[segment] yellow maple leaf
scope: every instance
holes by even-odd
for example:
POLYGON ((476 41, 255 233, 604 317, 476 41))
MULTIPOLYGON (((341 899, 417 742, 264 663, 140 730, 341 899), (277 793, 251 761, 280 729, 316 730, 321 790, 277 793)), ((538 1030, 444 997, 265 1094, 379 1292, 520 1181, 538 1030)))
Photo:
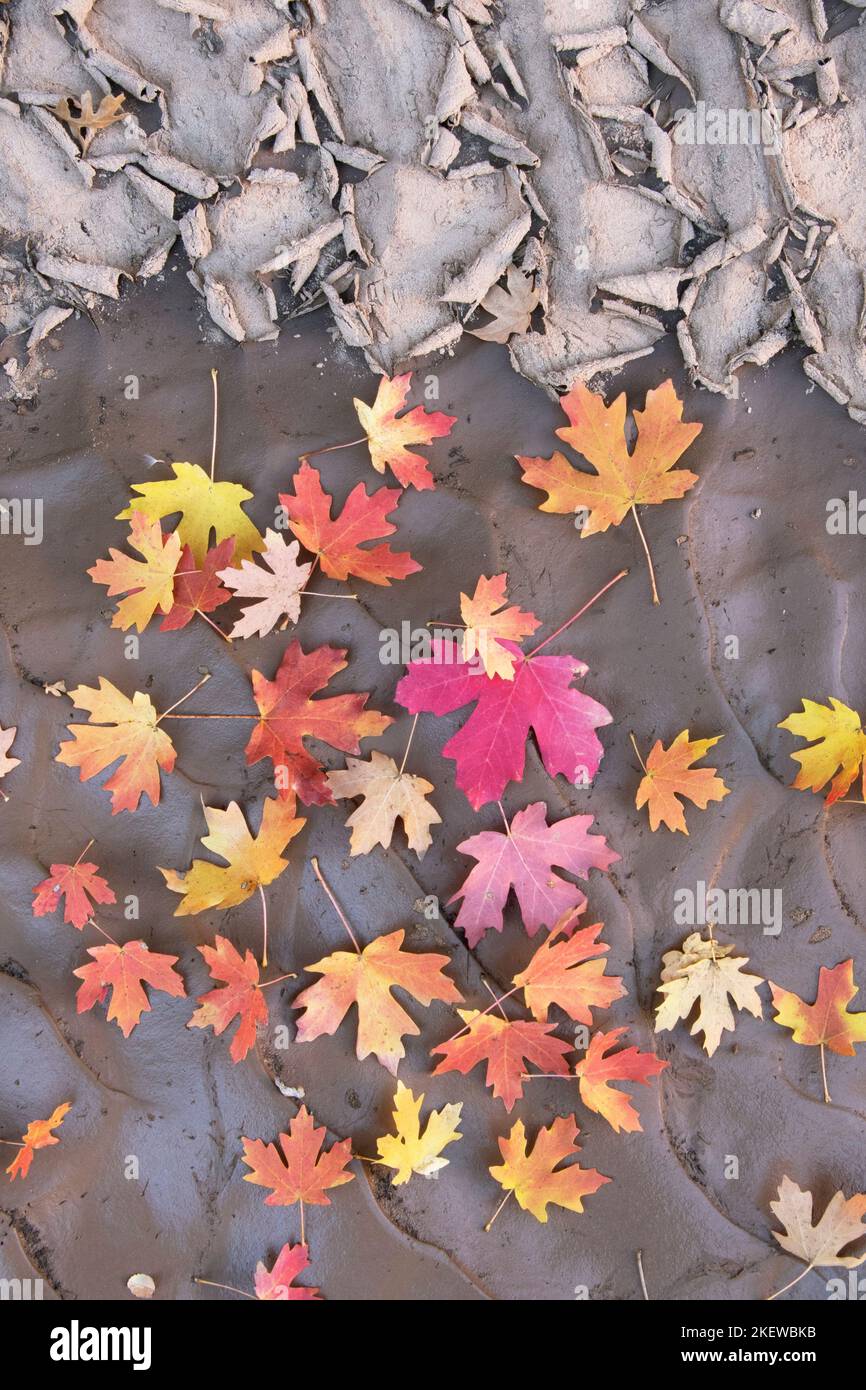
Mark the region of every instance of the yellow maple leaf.
POLYGON ((289 864, 281 853, 307 822, 295 817, 294 799, 265 799, 259 834, 254 837, 248 827, 241 808, 234 801, 224 810, 204 806, 204 813, 210 834, 201 838, 203 846, 226 861, 225 866, 197 859, 186 872, 160 868, 169 890, 185 895, 175 911, 175 916, 196 914, 212 907, 227 908, 245 902, 255 891, 276 879, 289 864))
POLYGON ((645 762, 645 774, 638 787, 635 802, 638 810, 648 803, 650 828, 653 832, 662 824, 688 835, 681 797, 686 797, 701 809, 705 809, 710 801, 719 801, 729 794, 729 790, 713 768, 695 768, 690 766, 701 759, 723 736, 691 741, 687 729, 680 732, 667 750, 658 739, 645 762))
POLYGON ((457 1127, 460 1121, 462 1104, 449 1104, 429 1115, 423 1136, 421 1132, 420 1112, 424 1099, 424 1093, 416 1099, 413 1094, 402 1082, 398 1081, 393 1114, 396 1134, 383 1136, 377 1140, 379 1157, 382 1163, 396 1170, 391 1182, 395 1186, 403 1184, 415 1173, 428 1178, 437 1176, 440 1169, 448 1165, 449 1160, 440 1155, 446 1146, 462 1137, 457 1127))
POLYGON ((116 519, 129 519, 136 510, 152 521, 180 513, 176 533, 182 544, 190 546, 197 565, 202 566, 209 547, 211 531, 217 544, 230 537, 236 540, 232 563, 237 564, 265 548, 265 543, 257 529, 243 510, 243 503, 254 495, 241 485, 225 481, 214 482, 200 465, 177 461, 171 465, 175 478, 132 485, 136 495, 116 519))
POLYGON ((352 829, 350 852, 352 856, 367 854, 378 844, 385 848, 389 848, 397 819, 402 820, 410 849, 421 858, 431 843, 430 826, 441 823, 439 813, 425 799, 434 789, 433 785, 421 777, 401 772, 393 759, 375 750, 369 760, 347 756, 347 769, 329 772, 326 777, 329 789, 337 799, 362 797, 362 804, 349 816, 346 825, 352 829))
POLYGON ((611 1180, 594 1169, 585 1169, 577 1162, 560 1167, 564 1160, 581 1152, 575 1140, 579 1132, 573 1115, 556 1117, 548 1128, 540 1128, 530 1153, 523 1121, 517 1120, 509 1135, 498 1139, 503 1164, 490 1167, 489 1172, 508 1194, 513 1191, 520 1206, 543 1224, 548 1220, 547 1205, 553 1204, 578 1213, 583 1211, 583 1199, 611 1180))
POLYGON ((489 677, 498 676, 509 681, 514 679, 515 654, 500 644, 498 638, 517 643, 537 629, 539 623, 534 614, 522 610, 515 605, 505 608, 507 575, 503 574, 489 578, 480 575, 473 597, 460 592, 461 618, 466 625, 463 640, 463 657, 469 662, 478 654, 489 677))
POLYGON ((811 747, 790 755, 801 766, 793 784, 794 788, 818 792, 831 781, 826 800, 828 805, 844 797, 862 768, 863 774, 863 796, 866 800, 866 738, 859 713, 832 696, 828 706, 804 698, 802 713, 794 712, 777 726, 811 743, 811 747))
POLYGON ((142 633, 158 607, 164 615, 171 610, 174 600, 174 576, 181 557, 181 543, 177 534, 171 533, 164 538, 159 521, 150 522, 141 512, 134 511, 131 518, 129 544, 143 559, 137 560, 111 547, 108 559, 101 559, 87 572, 94 582, 107 585, 108 597, 127 594, 120 602, 112 620, 112 627, 125 631, 133 625, 142 633))

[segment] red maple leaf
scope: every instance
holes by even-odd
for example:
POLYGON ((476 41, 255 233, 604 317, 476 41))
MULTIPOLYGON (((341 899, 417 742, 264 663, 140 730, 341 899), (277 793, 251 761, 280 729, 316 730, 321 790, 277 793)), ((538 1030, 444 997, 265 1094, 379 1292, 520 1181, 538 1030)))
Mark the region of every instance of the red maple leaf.
POLYGON ((456 642, 434 638, 431 657, 410 663, 394 697, 411 713, 428 712, 442 716, 477 700, 476 707, 457 734, 443 747, 443 754, 457 762, 457 781, 475 811, 487 802, 500 799, 508 782, 522 780, 527 736, 534 731, 543 762, 552 777, 562 772, 573 784, 586 785, 597 771, 604 750, 594 731, 613 718, 605 707, 571 686, 572 679, 588 670, 584 663, 569 655, 526 657, 513 642, 500 643, 516 657, 513 680, 487 676, 477 665, 462 660, 456 642))
POLYGON ((353 1181, 354 1173, 344 1171, 352 1156, 350 1138, 336 1142, 327 1152, 321 1152, 326 1132, 324 1127, 316 1128, 313 1118, 302 1105, 290 1124, 288 1133, 279 1134, 279 1150, 276 1145, 242 1137, 244 1162, 251 1170, 243 1180, 271 1189, 265 1200, 266 1205, 291 1205, 298 1201, 314 1205, 330 1205, 326 1189, 353 1181))
POLYGON ((573 1046, 550 1035, 555 1025, 523 1020, 505 1020, 492 1013, 480 1014, 473 1011, 459 1010, 460 1016, 469 1027, 465 1033, 432 1049, 432 1054, 442 1053, 444 1058, 435 1068, 433 1076, 453 1069, 465 1075, 480 1062, 487 1061, 486 1086, 492 1087, 494 1097, 502 1099, 508 1112, 523 1094, 522 1079, 529 1061, 545 1073, 568 1075, 568 1067, 563 1059, 573 1046))
POLYGON ((71 1107, 71 1102, 64 1102, 57 1106, 48 1119, 31 1121, 22 1137, 21 1147, 5 1171, 10 1175, 10 1181, 14 1181, 19 1176, 23 1179, 27 1176, 36 1150, 60 1143, 59 1137, 51 1132, 60 1126, 71 1107))
POLYGON ((387 543, 364 549, 363 543, 394 533, 396 527, 385 519, 396 508, 401 494, 399 489, 381 488, 369 496, 361 482, 353 489, 338 517, 331 519, 332 498, 322 489, 319 472, 304 461, 293 478, 294 494, 280 493, 280 502, 289 520, 290 529, 303 546, 318 557, 324 574, 343 581, 352 575, 377 585, 389 586, 392 579, 402 579, 422 568, 408 552, 393 552, 387 543))
POLYGON ((33 916, 42 916, 55 911, 63 899, 64 905, 64 921, 81 930, 91 917, 92 903, 111 904, 116 902, 115 894, 98 872, 98 865, 88 862, 78 862, 72 865, 62 864, 51 864, 49 876, 32 889, 34 895, 33 916))
POLYGON ((208 614, 231 599, 231 593, 220 584, 217 571, 230 565, 235 546, 234 537, 229 537, 207 551, 201 565, 197 566, 190 545, 184 546, 174 580, 173 606, 160 625, 160 630, 177 630, 186 626, 197 613, 208 614))
POLYGON ((464 899, 454 924, 465 931, 468 945, 473 948, 488 929, 503 931, 503 909, 511 889, 516 894, 526 932, 532 937, 543 926, 551 927, 570 908, 582 909, 587 900, 579 888, 553 872, 553 864, 585 879, 591 867, 605 871, 621 857, 609 848, 603 836, 587 834, 594 817, 578 814, 548 826, 544 802, 537 802, 516 813, 507 832, 485 831, 462 842, 456 848, 479 861, 449 902, 464 899))
POLYGON ((621 1130, 629 1132, 641 1131, 640 1119, 628 1095, 613 1088, 611 1083, 618 1080, 635 1082, 647 1085, 651 1077, 658 1075, 669 1064, 650 1053, 641 1053, 637 1047, 631 1046, 609 1055, 622 1036, 628 1032, 628 1027, 620 1027, 606 1032, 595 1032, 584 1056, 575 1066, 574 1071, 579 1080, 581 1101, 591 1110, 602 1115, 617 1133, 621 1130))
POLYGON ((255 1274, 255 1289, 257 1298, 264 1301, 307 1301, 320 1299, 320 1290, 314 1287, 302 1286, 293 1286, 293 1281, 310 1263, 307 1245, 303 1244, 292 1246, 284 1244, 271 1269, 267 1270, 262 1260, 257 1264, 255 1274))
POLYGON ((129 1036, 140 1020, 142 1012, 150 1011, 151 1006, 141 982, 175 997, 185 997, 186 993, 182 979, 174 968, 179 957, 150 951, 144 941, 133 941, 120 946, 113 943, 87 949, 93 961, 72 972, 83 981, 77 992, 77 1013, 82 1013, 105 1001, 110 988, 112 995, 107 1014, 108 1021, 116 1020, 125 1037, 129 1036))
POLYGON ((287 647, 273 681, 254 670, 251 674, 254 698, 261 715, 246 746, 247 763, 251 765, 264 758, 271 758, 275 768, 277 789, 282 797, 296 794, 305 805, 334 804, 321 763, 305 749, 303 738, 311 737, 341 751, 354 754, 360 753, 360 739, 378 735, 393 722, 391 718, 365 706, 370 694, 345 694, 312 701, 311 694, 324 688, 331 678, 346 667, 346 650, 324 646, 306 654, 296 640, 287 647))
POLYGON ((221 1034, 235 1018, 241 1019, 231 1043, 230 1055, 234 1063, 240 1062, 255 1044, 257 1025, 268 1023, 268 1007, 259 983, 259 967, 250 949, 242 957, 230 941, 217 934, 214 946, 202 945, 198 947, 214 980, 224 982, 223 986, 213 989, 196 1000, 199 1006, 187 1024, 188 1027, 203 1028, 212 1027, 216 1035, 221 1034))

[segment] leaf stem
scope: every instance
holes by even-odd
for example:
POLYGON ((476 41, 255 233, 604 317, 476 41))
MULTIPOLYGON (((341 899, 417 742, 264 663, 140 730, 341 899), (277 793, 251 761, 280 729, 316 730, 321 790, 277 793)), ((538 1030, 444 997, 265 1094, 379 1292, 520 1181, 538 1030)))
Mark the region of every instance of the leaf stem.
POLYGON ((648 567, 651 584, 652 596, 652 601, 654 605, 658 605, 660 600, 657 588, 653 563, 646 537, 640 522, 635 504, 632 505, 630 509, 635 521, 636 526, 644 549, 648 567))
POLYGON ((198 1284, 213 1287, 233 1292, 246 1298, 255 1300, 255 1296, 247 1292, 233 1286, 215 1281, 194 1277, 192 1281, 198 1284))
POLYGON ((773 1294, 768 1296, 766 1301, 772 1301, 787 1291, 795 1285, 810 1272, 816 1267, 815 1264, 809 1264, 802 1272, 787 1284, 773 1294))
POLYGON ((609 581, 594 595, 570 618, 528 653, 525 659, 529 659, 555 638, 580 617, 614 585, 629 574, 629 569, 623 569, 609 581))
POLYGON ((496 1219, 510 1198, 513 1194, 513 1190, 509 1190, 498 1206, 493 1215, 483 1228, 485 1233, 489 1232, 496 1219))
POLYGON ((291 973, 286 973, 269 980, 259 983, 257 987, 263 989, 272 985, 288 979, 296 979, 297 977, 296 973, 290 972, 291 973))
POLYGON ((398 774, 398 778, 402 776, 405 768, 412 742, 418 722, 420 711, 415 714, 406 747, 398 774))
POLYGON ((84 848, 78 856, 73 866, 76 868, 94 842, 94 838, 91 838, 87 843, 84 848))
POLYGON ((503 1020, 508 1021, 507 1015, 502 1007, 501 1002, 497 997, 494 991, 487 980, 482 977, 482 983, 486 989, 487 989, 494 1001, 494 1007, 498 1008, 503 1020))
POLYGON ((820 1044, 820 1056, 823 1086, 824 1098, 825 1103, 832 1104, 830 1094, 828 1088, 825 1044, 822 1040, 820 1044))
POLYGON ((368 438, 366 435, 358 439, 335 445, 307 451, 299 456, 299 463, 306 463, 313 457, 357 446, 368 442, 368 438))
POLYGON ((263 939, 262 968, 266 968, 268 964, 267 950, 268 930, 268 921, 267 904, 263 886, 259 882, 258 889, 262 905, 263 927, 263 939))
POLYGON ((199 609, 195 609, 195 612, 216 632, 228 643, 232 642, 231 637, 220 628, 209 616, 199 609))
POLYGON ((642 1250, 636 1250, 636 1258, 641 1286, 643 1295, 645 1301, 650 1301, 643 1269, 642 1254, 642 1250))
POLYGON ((303 1200, 299 1200, 300 1222, 300 1241, 301 1245, 306 1246, 305 1229, 305 1213, 303 1200))
POLYGON ((318 859, 314 856, 311 860, 313 870, 350 938, 357 953, 361 954, 361 948, 357 938, 345 914, 338 903, 332 891, 323 876, 319 867, 318 859))
POLYGON ((218 372, 216 368, 212 368, 211 373, 213 388, 213 415, 212 438, 212 449, 210 471, 210 477, 212 483, 214 481, 217 440, 218 414, 218 372))
POLYGON ((646 766, 638 748, 633 732, 629 731, 629 737, 638 760, 645 775, 649 776, 646 766))
MULTIPOLYGON (((494 1002, 485 1009, 477 1012, 476 1017, 482 1017, 489 1013, 507 999, 519 991, 522 986, 514 986, 513 988, 495 999, 494 1002)), ((470 1030, 471 1023, 463 1025, 460 1030, 447 1040, 448 1043, 452 1042, 470 1030)))
POLYGON ((183 696, 172 704, 168 709, 158 716, 156 723, 158 724, 180 705, 193 695, 199 689, 211 678, 211 673, 207 672, 197 684, 183 696))
POLYGON ((103 928, 98 924, 92 916, 84 924, 91 926, 96 930, 107 940, 113 945, 121 949, 118 942, 103 928))

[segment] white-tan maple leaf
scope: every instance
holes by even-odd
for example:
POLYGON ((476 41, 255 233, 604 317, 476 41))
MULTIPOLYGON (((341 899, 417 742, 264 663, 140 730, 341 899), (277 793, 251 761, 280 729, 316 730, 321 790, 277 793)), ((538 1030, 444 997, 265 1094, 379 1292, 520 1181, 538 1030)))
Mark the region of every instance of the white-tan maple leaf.
POLYGON ((688 936, 681 947, 664 954, 659 991, 664 997, 656 1012, 655 1032, 671 1030, 678 1021, 687 1019, 696 1003, 699 1009, 689 1033, 693 1036, 702 1031, 704 1035, 703 1046, 709 1057, 716 1051, 723 1031, 736 1028, 729 998, 736 1006, 758 1018, 762 1017, 762 1003, 756 989, 763 981, 761 977, 741 972, 749 958, 731 956, 734 946, 703 938, 698 931, 688 936))
POLYGON ((531 316, 540 301, 540 295, 533 285, 532 278, 513 264, 507 271, 506 288, 496 285, 490 288, 479 306, 493 316, 492 321, 480 328, 468 330, 474 335, 485 341, 505 344, 514 333, 527 333, 530 327, 531 316))
POLYGON ((4 776, 20 764, 20 759, 7 756, 17 734, 17 727, 13 726, 4 730, 0 725, 0 777, 4 776))
POLYGON ((397 818, 403 822, 409 847, 421 858, 431 843, 430 826, 441 823, 441 817, 425 798, 436 789, 422 777, 400 772, 393 758, 374 750, 369 760, 347 756, 347 769, 329 772, 327 776, 328 787, 337 799, 363 797, 362 803, 348 818, 346 825, 352 829, 350 852, 352 856, 367 854, 378 844, 385 848, 390 845, 397 818))
POLYGON ((784 1232, 772 1232, 778 1244, 785 1250, 806 1262, 808 1266, 832 1266, 857 1267, 866 1261, 866 1250, 858 1255, 842 1255, 840 1250, 866 1235, 866 1195, 859 1194, 847 1199, 840 1190, 832 1196, 819 1220, 813 1226, 813 1194, 802 1190, 787 1176, 783 1176, 780 1184, 777 1201, 769 1203, 784 1232))
POLYGON ((297 622, 300 612, 301 593, 311 573, 312 563, 298 564, 299 544, 295 539, 289 544, 277 533, 269 529, 265 533, 265 548, 259 558, 268 568, 247 559, 243 560, 239 568, 230 567, 217 572, 219 579, 241 599, 255 599, 253 603, 242 609, 242 616, 235 624, 230 634, 231 639, 266 635, 273 630, 279 619, 284 619, 283 626, 297 622))

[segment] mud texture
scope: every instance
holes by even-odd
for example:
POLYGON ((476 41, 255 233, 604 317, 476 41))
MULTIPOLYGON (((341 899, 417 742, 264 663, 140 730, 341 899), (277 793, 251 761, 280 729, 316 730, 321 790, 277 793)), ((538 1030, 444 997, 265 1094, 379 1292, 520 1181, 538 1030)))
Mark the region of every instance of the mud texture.
MULTIPOLYGON (((704 430, 689 455, 700 481, 687 500, 645 510, 664 602, 653 610, 636 534, 627 527, 581 541, 569 518, 540 514, 512 454, 549 452, 560 412, 551 400, 508 368, 505 348, 469 340, 439 366, 440 408, 460 417, 452 437, 433 449, 436 492, 404 496, 397 539, 425 569, 389 590, 358 584, 359 605, 307 600, 298 631, 302 644, 345 643, 351 663, 334 688, 373 691, 371 703, 397 719, 377 746, 400 758, 412 721, 392 701, 400 670, 379 663, 380 630, 456 616, 457 595, 483 573, 509 572, 513 600, 538 612, 551 632, 623 565, 632 573, 550 649, 577 653, 590 667, 584 687, 613 711, 600 772, 591 790, 551 781, 530 747, 525 781, 505 794, 507 812, 543 799, 552 818, 589 809, 622 861, 589 883, 589 920, 604 919, 612 968, 630 991, 604 1018, 671 1065, 638 1099, 644 1133, 618 1136, 579 1104, 569 1082, 534 1080, 513 1113, 532 1127, 576 1110, 585 1162, 613 1178, 577 1215, 555 1210, 545 1227, 510 1203, 488 1235, 482 1230, 501 1194, 486 1172, 510 1123, 477 1072, 430 1079, 429 1049, 455 1031, 451 1009, 410 1007, 422 1033, 409 1041, 400 1077, 431 1104, 463 1100, 465 1136, 441 1177, 394 1190, 378 1176, 361 1176, 306 1218, 315 1279, 329 1299, 571 1299, 580 1285, 595 1299, 639 1299, 638 1249, 653 1299, 759 1299, 793 1278, 798 1266, 774 1246, 768 1205, 784 1172, 818 1197, 865 1190, 863 1061, 830 1058, 833 1105, 822 1104, 817 1050, 794 1046, 784 1030, 744 1015, 710 1061, 684 1028, 653 1038, 651 1008, 662 955, 685 935, 673 920, 673 890, 697 883, 783 889, 784 927, 778 938, 746 926, 731 933, 756 972, 812 998, 819 968, 852 956, 863 976, 863 810, 790 790, 792 740, 775 726, 805 695, 863 706, 862 538, 827 536, 825 502, 863 484, 861 429, 803 377, 790 352, 767 373, 744 367, 740 400, 690 390, 671 340, 621 374, 633 402, 670 372, 704 430), (632 802, 639 774, 628 730, 645 746, 688 725, 694 736, 725 733, 715 759, 732 795, 691 818, 691 837, 652 833, 632 802), (739 1179, 725 1179, 727 1155, 739 1159, 739 1179), (739 638, 739 659, 724 656, 728 636, 739 638)), ((232 1297, 192 1283, 195 1275, 250 1288, 255 1263, 299 1235, 297 1211, 270 1207, 242 1177, 240 1135, 273 1139, 295 1108, 276 1086, 301 1088, 318 1119, 365 1154, 388 1125, 394 1081, 373 1059, 356 1062, 352 1022, 313 1044, 274 1048, 274 1028, 292 1024, 293 981, 270 992, 271 1026, 256 1055, 233 1067, 225 1038, 186 1029, 191 1003, 161 995, 127 1042, 99 1009, 77 1017, 71 971, 84 960, 82 936, 51 917, 31 918, 31 891, 52 861, 73 860, 87 841, 118 896, 139 895, 140 922, 125 922, 121 906, 103 910, 108 930, 178 955, 190 996, 208 986, 196 945, 220 933, 257 948, 261 927, 258 903, 180 920, 155 866, 188 864, 203 828, 199 799, 256 807, 269 786, 266 764, 246 770, 237 722, 175 725, 178 765, 157 808, 111 817, 108 795, 52 760, 72 709, 44 685, 91 683, 102 673, 124 690, 146 689, 163 709, 209 668, 215 676, 195 700, 197 710, 251 710, 247 671, 276 667, 284 635, 227 647, 201 622, 180 633, 146 632, 138 660, 127 660, 106 599, 84 572, 124 531, 113 518, 156 459, 209 459, 211 365, 222 375, 219 475, 255 490, 251 513, 263 529, 301 451, 357 436, 351 396, 372 393, 375 381, 317 314, 273 344, 212 344, 202 303, 172 260, 166 289, 129 290, 125 305, 66 324, 38 401, 0 414, 4 496, 44 497, 45 543, 0 540, 0 724, 17 724, 19 767, 4 780, 0 974, 0 1135, 13 1136, 64 1098, 74 1101, 59 1147, 38 1155, 29 1180, 1 1188, 0 1276, 42 1275, 58 1298, 124 1299, 130 1274, 151 1274, 160 1299, 232 1297), (124 399, 129 375, 140 379, 140 399, 124 399)), ((392 850, 348 859, 347 805, 315 809, 289 852, 293 867, 270 889, 273 973, 296 970, 346 942, 308 862, 315 853, 362 940, 404 926, 411 946, 444 948, 467 998, 481 1005, 531 951, 513 908, 502 933, 469 952, 448 908, 430 922, 417 905, 432 894, 444 905, 471 866, 453 846, 499 820, 493 805, 474 815, 439 750, 459 720, 421 717, 410 767, 436 784, 434 845, 419 865, 397 832, 392 850)), ((358 478, 376 481, 361 449, 321 459, 326 486, 341 501, 358 478)), ((788 1297, 825 1298, 824 1275, 812 1273, 788 1297)))

